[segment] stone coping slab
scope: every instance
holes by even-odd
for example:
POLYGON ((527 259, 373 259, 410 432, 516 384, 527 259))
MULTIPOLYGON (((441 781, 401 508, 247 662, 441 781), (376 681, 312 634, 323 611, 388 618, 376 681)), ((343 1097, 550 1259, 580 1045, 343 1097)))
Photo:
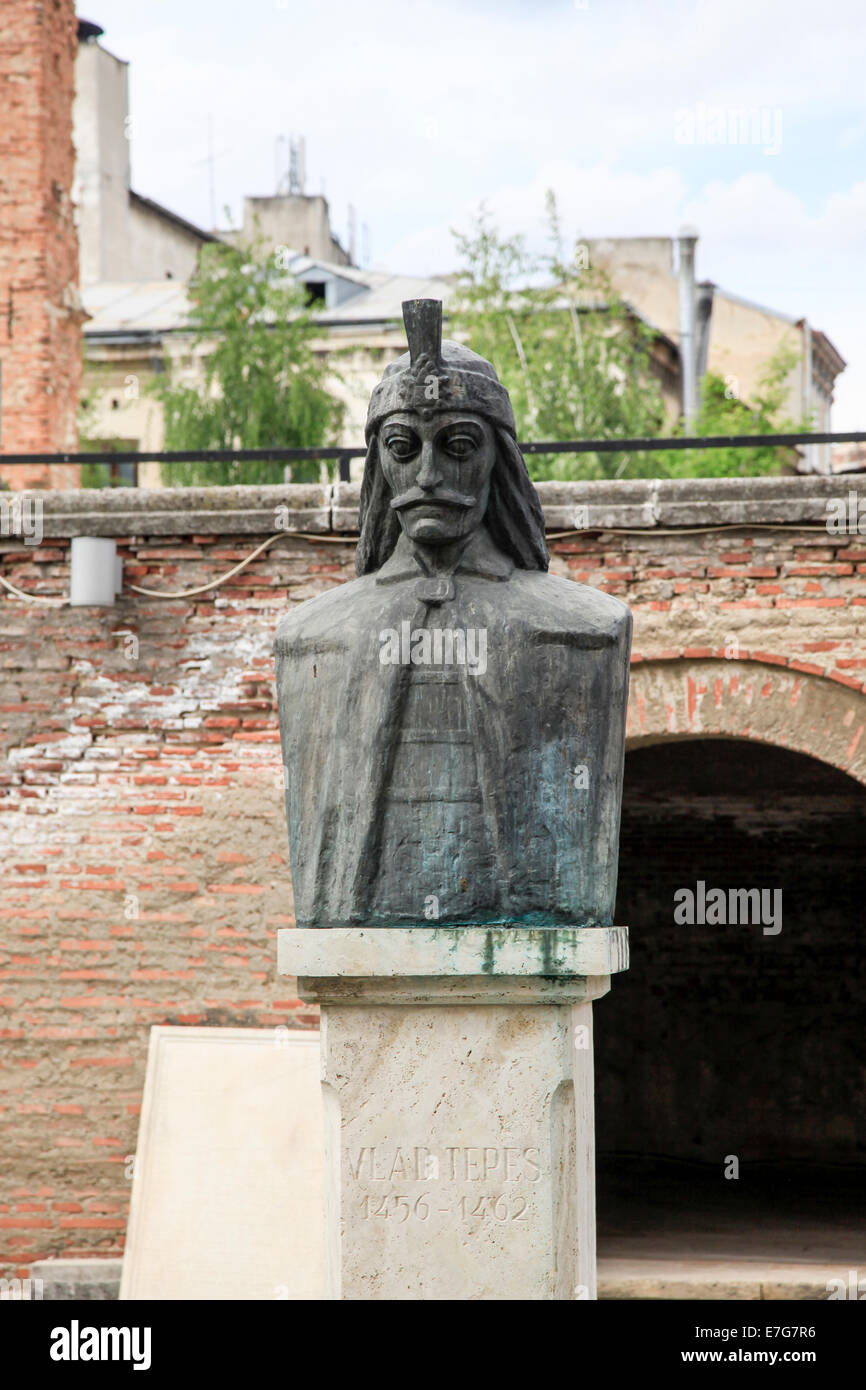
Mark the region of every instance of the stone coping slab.
POLYGON ((452 977, 525 977, 548 979, 607 976, 628 969, 628 932, 626 927, 421 927, 289 928, 278 931, 278 973, 314 979, 407 979, 452 977))
MULTIPOLYGON (((246 534, 263 537, 276 532, 345 536, 349 543, 357 533, 360 485, 342 482, 331 484, 241 485, 218 487, 119 488, 31 491, 42 499, 44 534, 48 539, 88 535, 109 537, 196 534, 246 534)), ((647 531, 707 526, 818 525, 826 523, 828 499, 845 498, 850 491, 866 497, 866 474, 731 478, 628 479, 569 482, 539 482, 537 486, 548 530, 627 528, 647 531)))
MULTIPOLYGON (((745 527, 765 525, 825 525, 828 499, 846 498, 849 492, 866 495, 866 475, 809 475, 706 478, 591 480, 574 482, 542 481, 536 484, 548 531, 623 529, 646 531, 713 526, 745 527)), ((360 484, 339 482, 332 487, 331 515, 334 532, 357 532, 360 484)))
POLYGON ((198 534, 267 536, 283 530, 288 537, 297 532, 323 534, 331 530, 331 486, 326 484, 292 484, 288 485, 244 485, 197 487, 79 489, 32 493, 43 501, 43 533, 48 538, 83 536, 136 537, 198 534))

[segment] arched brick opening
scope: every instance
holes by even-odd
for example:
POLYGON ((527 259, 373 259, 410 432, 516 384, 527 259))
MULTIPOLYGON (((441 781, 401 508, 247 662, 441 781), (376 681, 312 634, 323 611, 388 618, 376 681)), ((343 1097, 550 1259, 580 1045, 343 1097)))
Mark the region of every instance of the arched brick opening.
POLYGON ((634 672, 624 795, 617 919, 631 927, 632 965, 595 1009, 600 1254, 622 1253, 622 1241, 651 1252, 760 1257, 765 1260, 854 1258, 866 1241, 862 1193, 866 1176, 866 1064, 862 1042, 866 992, 862 842, 866 800, 861 728, 864 698, 822 679, 749 662, 660 663, 634 672), (709 888, 781 889, 781 932, 765 932, 761 923, 734 925, 676 923, 674 894, 702 882, 709 888), (731 1156, 739 1161, 739 1178, 725 1178, 731 1156))
POLYGON ((753 740, 808 755, 839 769, 866 785, 866 700, 858 683, 834 672, 826 676, 802 669, 807 663, 787 664, 784 659, 765 654, 763 659, 674 660, 639 662, 632 666, 627 728, 628 750, 669 738, 728 737, 753 740))

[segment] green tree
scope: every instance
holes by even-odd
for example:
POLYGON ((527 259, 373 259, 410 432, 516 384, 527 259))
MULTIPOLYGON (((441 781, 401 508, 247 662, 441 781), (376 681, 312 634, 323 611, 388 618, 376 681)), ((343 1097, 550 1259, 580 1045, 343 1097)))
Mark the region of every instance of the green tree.
MULTIPOLYGON (((531 255, 522 236, 501 237, 483 206, 470 234, 453 233, 462 262, 450 315, 453 330, 492 362, 512 397, 519 437, 529 440, 634 437, 658 434, 664 416, 660 388, 648 369, 653 332, 625 308, 603 275, 588 264, 587 248, 578 243, 569 261, 564 256, 555 197, 549 192, 546 209, 550 248, 546 253, 531 255)), ((527 455, 530 473, 536 480, 634 476, 639 461, 621 454, 527 455)))
MULTIPOLYGON (((802 432, 812 428, 811 420, 790 418, 783 413, 788 377, 800 358, 797 351, 783 343, 768 361, 760 379, 758 390, 750 401, 741 400, 724 379, 714 373, 707 372, 701 382, 699 409, 694 425, 687 430, 681 421, 675 433, 692 436, 747 435, 802 432)), ((761 474, 777 474, 796 461, 796 449, 769 445, 763 446, 737 446, 698 450, 660 451, 654 455, 659 476, 745 476, 761 474)))
MULTIPOLYGON (((656 437, 666 432, 662 394, 649 364, 654 331, 627 307, 604 274, 589 264, 588 249, 578 242, 570 258, 564 256, 555 196, 549 192, 546 211, 550 250, 531 255, 522 236, 501 237, 483 206, 470 234, 453 233, 462 260, 451 315, 452 329, 492 362, 512 398, 519 436, 525 440, 656 437)), ((654 476, 721 476, 779 472, 795 458, 793 450, 768 447, 526 456, 533 479, 579 479, 654 476)), ((703 379, 698 416, 689 435, 750 434, 807 430, 811 424, 782 416, 787 378, 799 358, 795 350, 781 347, 770 361, 752 401, 739 400, 719 377, 709 372, 703 379)), ((670 433, 684 434, 682 422, 670 433)))
MULTIPOLYGON (((180 380, 177 365, 169 361, 165 375, 150 388, 161 398, 165 413, 165 449, 170 450, 315 447, 336 441, 345 408, 327 389, 326 378, 336 376, 335 368, 312 349, 318 326, 302 288, 286 270, 284 247, 267 256, 259 245, 252 250, 211 243, 202 249, 199 268, 190 285, 192 347, 202 347, 203 381, 192 386, 180 380)), ((197 462, 172 464, 166 480, 172 484, 280 483, 284 475, 284 464, 265 460, 218 463, 197 462)), ((318 481, 322 468, 316 459, 292 464, 293 481, 318 481)))

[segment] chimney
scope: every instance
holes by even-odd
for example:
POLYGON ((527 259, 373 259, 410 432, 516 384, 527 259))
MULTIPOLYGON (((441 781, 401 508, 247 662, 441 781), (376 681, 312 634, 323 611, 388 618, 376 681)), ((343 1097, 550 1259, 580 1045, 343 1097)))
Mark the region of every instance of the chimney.
POLYGON ((700 384, 707 370, 715 285, 710 281, 702 281, 696 287, 696 372, 698 393, 700 393, 700 384))
POLYGON ((129 213, 131 130, 128 93, 128 64, 100 45, 101 28, 86 21, 78 22, 79 45, 76 59, 73 127, 76 158, 74 191, 80 246, 80 283, 84 287, 97 282, 135 278, 131 275, 129 213))
POLYGON ((695 281, 695 249, 698 233, 693 227, 682 227, 677 237, 678 251, 679 344, 681 368, 682 409, 684 423, 687 428, 693 425, 696 417, 698 404, 695 281))
POLYGON ((349 203, 348 212, 348 235, 347 240, 349 264, 353 266, 357 265, 356 254, 356 215, 354 206, 349 203))
POLYGON ((0 172, 0 371, 3 385, 0 407, 0 477, 13 488, 77 486, 80 472, 75 465, 3 465, 2 454, 76 451, 77 445, 76 411, 82 368, 82 324, 84 317, 78 294, 78 247, 72 197, 74 166, 72 119, 77 32, 74 0, 58 0, 49 6, 38 0, 4 0, 0 44, 0 172))

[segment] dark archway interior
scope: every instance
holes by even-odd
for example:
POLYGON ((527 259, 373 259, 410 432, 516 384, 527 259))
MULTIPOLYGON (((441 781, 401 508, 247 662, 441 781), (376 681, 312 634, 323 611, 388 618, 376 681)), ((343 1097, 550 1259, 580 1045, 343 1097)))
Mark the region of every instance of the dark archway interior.
POLYGON ((866 1266, 866 956, 864 940, 866 789, 840 772, 804 755, 735 739, 665 741, 626 756, 617 921, 630 926, 631 969, 613 979, 611 992, 595 1005, 599 1253, 640 1249, 720 1256, 742 1254, 765 1259, 859 1257, 866 1266), (699 894, 698 881, 713 889, 743 889, 753 888, 782 893, 781 933, 764 933, 763 923, 691 924, 675 922, 675 894, 683 888, 699 894))

